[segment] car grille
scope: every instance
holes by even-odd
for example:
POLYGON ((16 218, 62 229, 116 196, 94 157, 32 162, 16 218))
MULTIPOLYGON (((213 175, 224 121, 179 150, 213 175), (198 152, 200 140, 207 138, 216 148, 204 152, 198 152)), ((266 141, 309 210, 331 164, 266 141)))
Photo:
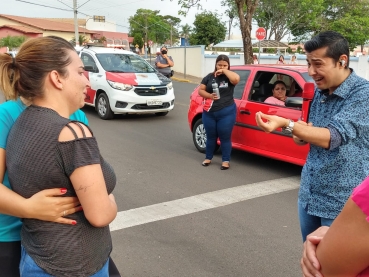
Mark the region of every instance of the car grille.
POLYGON ((135 88, 134 92, 138 95, 141 96, 151 96, 166 95, 167 93, 167 88, 165 87, 137 87, 139 88, 135 88))
POLYGON ((161 105, 149 106, 146 104, 137 104, 131 107, 131 109, 141 110, 145 110, 150 109, 150 110, 157 109, 169 108, 170 107, 170 103, 169 102, 165 102, 161 105))

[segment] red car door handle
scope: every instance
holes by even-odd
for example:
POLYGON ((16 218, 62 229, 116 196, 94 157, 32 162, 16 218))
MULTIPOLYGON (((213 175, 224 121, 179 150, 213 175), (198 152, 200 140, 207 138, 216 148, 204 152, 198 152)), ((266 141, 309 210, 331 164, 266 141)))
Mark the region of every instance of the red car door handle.
POLYGON ((251 114, 250 111, 246 110, 241 110, 240 112, 241 114, 245 114, 250 115, 251 114))

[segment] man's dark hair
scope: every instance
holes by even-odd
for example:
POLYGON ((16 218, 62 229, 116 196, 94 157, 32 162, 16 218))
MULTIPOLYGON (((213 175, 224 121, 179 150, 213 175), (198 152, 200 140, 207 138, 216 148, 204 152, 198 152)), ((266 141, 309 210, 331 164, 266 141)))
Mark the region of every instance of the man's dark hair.
MULTIPOLYGON (((326 56, 332 58, 335 62, 339 62, 340 55, 346 54, 348 58, 350 54, 349 51, 349 45, 347 40, 339 33, 332 31, 326 31, 317 35, 310 40, 305 43, 304 46, 305 51, 308 53, 327 46, 326 56)), ((347 68, 349 64, 349 61, 347 61, 347 68)))

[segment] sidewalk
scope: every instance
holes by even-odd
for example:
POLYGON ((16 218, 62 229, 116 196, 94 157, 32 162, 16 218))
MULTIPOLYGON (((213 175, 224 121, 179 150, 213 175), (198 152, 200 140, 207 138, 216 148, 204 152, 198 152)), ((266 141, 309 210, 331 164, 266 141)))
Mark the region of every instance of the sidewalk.
POLYGON ((186 74, 186 76, 185 77, 183 73, 180 73, 174 72, 174 75, 170 78, 174 81, 185 82, 196 84, 200 84, 202 80, 202 78, 197 77, 186 74))

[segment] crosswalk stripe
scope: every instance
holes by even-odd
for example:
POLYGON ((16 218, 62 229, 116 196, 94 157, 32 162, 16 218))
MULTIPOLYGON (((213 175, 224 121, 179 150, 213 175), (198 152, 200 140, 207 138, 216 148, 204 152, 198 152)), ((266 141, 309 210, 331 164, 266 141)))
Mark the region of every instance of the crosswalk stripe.
POLYGON ((278 193, 296 189, 299 187, 300 180, 300 176, 294 176, 292 177, 282 178, 234 187, 175 200, 124 211, 118 212, 117 216, 114 221, 110 224, 110 230, 115 231, 152 222, 189 214, 202 211, 220 207, 255 198, 278 193))

